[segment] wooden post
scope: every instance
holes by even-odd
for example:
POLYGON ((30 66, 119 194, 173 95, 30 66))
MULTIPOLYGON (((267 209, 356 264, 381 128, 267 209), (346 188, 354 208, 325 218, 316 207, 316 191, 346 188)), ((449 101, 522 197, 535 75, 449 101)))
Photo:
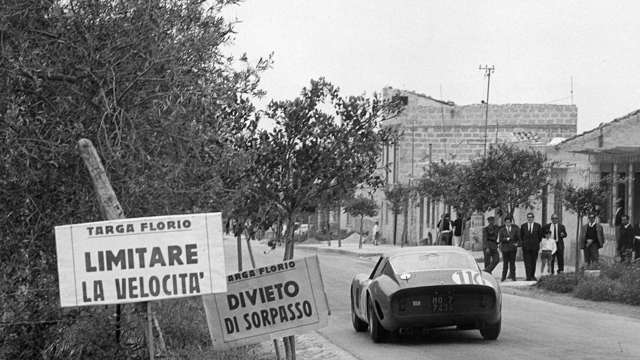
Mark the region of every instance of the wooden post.
MULTIPOLYGON (((108 220, 123 219, 125 218, 124 212, 111 185, 104 168, 95 148, 90 140, 86 139, 79 139, 78 144, 80 154, 86 166, 92 181, 100 208, 103 217, 108 220)), ((143 302, 141 305, 140 313, 145 313, 146 322, 145 331, 145 335, 149 353, 149 358, 153 360, 154 354, 152 324, 148 302, 143 302)), ((117 323, 116 328, 116 336, 118 343, 120 340, 120 317, 121 310, 120 305, 116 305, 116 317, 117 323)))
POLYGON ((243 271, 242 264, 242 254, 241 243, 242 245, 241 238, 241 234, 240 234, 238 235, 237 236, 237 247, 238 267, 238 272, 242 272, 243 271))

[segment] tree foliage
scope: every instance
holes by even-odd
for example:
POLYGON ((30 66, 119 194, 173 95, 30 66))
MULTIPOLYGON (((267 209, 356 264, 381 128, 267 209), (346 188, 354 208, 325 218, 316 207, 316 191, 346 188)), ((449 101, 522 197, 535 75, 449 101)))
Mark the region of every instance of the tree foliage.
POLYGON ((580 218, 590 213, 594 213, 606 203, 607 199, 607 188, 604 182, 600 182, 596 183, 592 183, 586 187, 577 187, 571 183, 563 184, 559 185, 563 194, 563 204, 568 210, 576 214, 580 218))
POLYGON ((424 173, 417 186, 418 192, 423 196, 428 196, 434 199, 441 199, 445 205, 450 205, 459 212, 466 213, 471 207, 472 196, 469 192, 472 180, 469 175, 470 169, 469 165, 441 160, 432 164, 430 170, 424 173))
MULTIPOLYGON (((269 65, 268 59, 238 71, 235 61, 222 55, 221 47, 229 41, 234 29, 219 16, 223 6, 234 1, 222 1, 205 10, 202 1, 190 0, 145 1, 7 0, 0 5, 0 193, 0 277, 0 292, 14 295, 2 297, 3 321, 31 324, 0 328, 3 350, 8 358, 42 357, 47 346, 57 339, 73 342, 68 330, 78 312, 65 313, 65 320, 58 323, 56 266, 53 226, 99 220, 100 216, 90 181, 76 150, 77 139, 88 137, 96 146, 127 217, 221 210, 227 196, 225 174, 233 168, 238 155, 230 145, 235 136, 255 127, 254 109, 248 99, 259 94, 258 72, 269 65)), ((82 344, 82 352, 71 346, 75 357, 96 358, 104 344, 82 344)), ((58 353, 65 347, 59 344, 52 356, 72 357, 71 353, 58 353)), ((92 308, 82 311, 84 315, 103 310, 92 308)))
POLYGON ((373 199, 366 197, 356 197, 347 201, 347 202, 343 210, 350 215, 356 217, 365 217, 363 216, 371 217, 376 216, 378 207, 376 203, 373 199))
POLYGON ((253 177, 252 192, 268 203, 276 205, 288 226, 286 259, 293 255, 293 233, 295 217, 304 209, 315 204, 320 200, 327 202, 340 198, 371 178, 377 166, 383 143, 392 134, 390 129, 379 129, 378 122, 398 113, 395 103, 377 98, 360 97, 341 97, 338 89, 323 79, 313 80, 308 88, 304 88, 297 99, 271 102, 265 116, 275 121, 275 127, 271 130, 260 131, 255 140, 256 158, 248 175, 253 177), (330 106, 332 113, 321 110, 330 106))
POLYGON ((516 208, 522 206, 529 207, 535 199, 540 196, 542 188, 548 184, 552 164, 548 162, 544 154, 533 149, 521 148, 507 144, 500 144, 489 149, 486 157, 472 161, 467 179, 469 183, 468 193, 471 198, 472 207, 483 212, 490 209, 501 208, 511 215, 516 208))

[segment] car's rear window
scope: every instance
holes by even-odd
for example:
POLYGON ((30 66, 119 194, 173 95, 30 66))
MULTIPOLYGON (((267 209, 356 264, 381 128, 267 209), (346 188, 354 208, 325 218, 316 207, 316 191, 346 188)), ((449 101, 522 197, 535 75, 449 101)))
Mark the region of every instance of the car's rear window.
POLYGON ((428 270, 449 269, 464 269, 477 270, 478 268, 474 259, 467 254, 456 252, 430 252, 426 253, 405 254, 393 256, 389 260, 395 272, 399 274, 406 272, 411 272, 428 270))

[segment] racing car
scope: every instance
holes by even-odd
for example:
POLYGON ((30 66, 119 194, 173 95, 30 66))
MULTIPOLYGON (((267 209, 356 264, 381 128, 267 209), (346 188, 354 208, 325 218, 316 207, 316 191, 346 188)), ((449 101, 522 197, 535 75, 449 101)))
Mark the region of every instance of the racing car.
POLYGON ((420 246, 392 250, 381 256, 370 274, 357 274, 352 281, 350 293, 352 322, 355 330, 361 332, 367 331, 374 342, 384 341, 391 334, 403 328, 436 328, 454 326, 462 330, 479 329, 483 339, 496 340, 501 332, 501 312, 502 298, 499 284, 491 274, 482 271, 471 254, 462 248, 453 246, 420 246))

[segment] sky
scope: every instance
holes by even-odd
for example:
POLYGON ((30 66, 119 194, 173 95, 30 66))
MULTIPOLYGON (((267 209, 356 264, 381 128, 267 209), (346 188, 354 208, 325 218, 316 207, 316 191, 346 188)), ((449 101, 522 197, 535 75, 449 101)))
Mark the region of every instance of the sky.
POLYGON ((573 78, 573 102, 578 108, 578 133, 583 132, 640 108, 640 1, 524 1, 386 0, 324 0, 320 1, 292 0, 248 0, 224 10, 227 20, 238 20, 234 42, 224 50, 238 56, 246 52, 251 62, 273 53, 274 66, 262 75, 262 87, 268 95, 257 104, 262 107, 270 100, 292 99, 314 78, 323 77, 340 87, 343 95, 370 95, 386 86, 414 91, 460 104, 478 103, 486 97, 487 80, 478 65, 495 65, 490 86, 490 103, 538 103, 571 104, 571 83, 573 78))

